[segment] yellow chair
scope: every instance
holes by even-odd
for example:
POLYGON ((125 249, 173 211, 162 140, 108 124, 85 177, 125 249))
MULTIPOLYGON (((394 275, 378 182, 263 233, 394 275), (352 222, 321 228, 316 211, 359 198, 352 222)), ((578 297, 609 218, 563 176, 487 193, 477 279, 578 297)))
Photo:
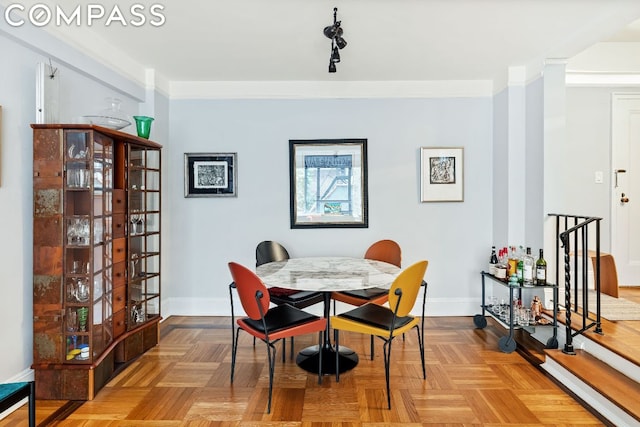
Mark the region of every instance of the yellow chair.
MULTIPOLYGON (((391 409, 390 387, 389 383, 390 375, 390 366, 391 346, 394 338, 414 328, 417 332, 422 365, 423 376, 426 380, 426 372, 424 356, 424 311, 422 318, 410 315, 419 293, 428 264, 427 260, 416 263, 403 270, 394 281, 389 291, 388 296, 389 307, 384 306, 373 303, 368 303, 347 312, 331 317, 330 323, 334 331, 335 347, 339 346, 339 330, 375 335, 384 341, 384 353, 385 373, 387 392, 388 408, 391 409)), ((338 357, 336 359, 336 381, 339 381, 338 357)))

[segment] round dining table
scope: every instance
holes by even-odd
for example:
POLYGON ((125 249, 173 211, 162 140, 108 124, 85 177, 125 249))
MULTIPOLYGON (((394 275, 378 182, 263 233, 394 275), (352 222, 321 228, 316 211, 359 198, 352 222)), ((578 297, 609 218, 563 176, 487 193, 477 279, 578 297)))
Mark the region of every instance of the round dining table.
MULTIPOLYGON (((331 293, 337 291, 349 291, 376 288, 389 289, 392 283, 401 271, 399 267, 385 262, 361 258, 341 257, 305 257, 267 263, 257 267, 256 273, 267 287, 278 287, 301 291, 322 292, 324 296, 324 318, 330 320, 331 293)), ((327 375, 336 373, 336 351, 338 352, 340 372, 345 372, 355 367, 358 362, 358 355, 348 347, 341 346, 337 349, 332 345, 330 337, 330 323, 328 320, 322 346, 312 346, 299 351, 295 362, 303 369, 310 372, 318 373, 320 351, 322 354, 322 372, 327 375)))

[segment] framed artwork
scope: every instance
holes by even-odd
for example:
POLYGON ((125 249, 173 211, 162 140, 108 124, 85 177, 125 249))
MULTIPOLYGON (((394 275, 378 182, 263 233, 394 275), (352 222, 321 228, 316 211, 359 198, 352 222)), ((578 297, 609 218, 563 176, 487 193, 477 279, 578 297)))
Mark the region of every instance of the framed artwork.
POLYGON ((237 196, 237 153, 185 153, 184 158, 184 181, 185 197, 233 197, 237 196))
POLYGON ((367 139, 320 139, 318 140, 289 140, 290 182, 290 218, 291 228, 368 228, 367 154, 367 139))
POLYGON ((421 202, 454 202, 463 201, 463 190, 464 170, 463 147, 421 147, 421 202))

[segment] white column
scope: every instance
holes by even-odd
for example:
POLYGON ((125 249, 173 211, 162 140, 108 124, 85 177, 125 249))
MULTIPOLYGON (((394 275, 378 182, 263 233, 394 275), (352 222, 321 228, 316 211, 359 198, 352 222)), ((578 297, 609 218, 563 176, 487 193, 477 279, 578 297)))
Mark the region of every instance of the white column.
MULTIPOLYGON (((564 192, 558 190, 565 187, 563 174, 567 151, 566 144, 566 59, 552 59, 545 62, 543 74, 544 86, 544 191, 544 213, 554 213, 565 214, 571 212, 564 212, 564 192)), ((555 249, 555 220, 549 218, 545 223, 544 250, 548 265, 547 277, 550 282, 555 282, 556 266, 554 257, 555 249)))
POLYGON ((563 208, 562 191, 549 191, 563 182, 563 162, 565 161, 566 147, 566 89, 565 78, 566 60, 559 59, 545 61, 544 72, 544 180, 545 195, 544 199, 545 211, 551 213, 567 213, 556 211, 563 208))
POLYGON ((508 162, 507 171, 508 177, 508 244, 513 245, 525 245, 525 218, 526 196, 525 188, 526 168, 525 150, 526 140, 526 93, 525 89, 526 77, 526 67, 522 66, 509 67, 508 96, 508 145, 508 162))

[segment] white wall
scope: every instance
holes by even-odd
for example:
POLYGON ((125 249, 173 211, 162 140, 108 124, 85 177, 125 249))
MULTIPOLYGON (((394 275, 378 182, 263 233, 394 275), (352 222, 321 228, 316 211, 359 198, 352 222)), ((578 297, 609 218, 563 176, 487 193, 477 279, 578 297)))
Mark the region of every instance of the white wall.
POLYGON ((566 178, 563 196, 567 207, 571 206, 574 213, 602 217, 601 232, 601 251, 610 253, 611 245, 610 231, 611 231, 610 207, 613 172, 611 168, 611 94, 621 92, 640 92, 640 88, 582 87, 569 87, 566 92, 567 106, 567 149, 580 154, 580 162, 567 162, 565 174, 566 178), (602 171, 604 179, 602 184, 596 184, 594 175, 596 171, 602 171))
POLYGON ((425 258, 431 261, 425 278, 430 283, 428 309, 431 315, 474 314, 480 301, 480 271, 488 261, 492 238, 492 98, 459 99, 176 100, 171 102, 170 145, 163 154, 170 166, 169 200, 163 202, 165 213, 172 219, 163 234, 172 241, 168 262, 170 271, 164 273, 164 314, 229 314, 228 285, 230 278, 226 262, 235 261, 251 266, 255 264, 255 245, 262 240, 278 240, 288 248, 292 256, 335 255, 362 256, 367 246, 375 240, 389 238, 397 240, 403 248, 403 266, 425 258), (289 166, 288 139, 368 138, 369 229, 289 229, 289 166), (419 150, 420 146, 464 146, 464 203, 419 203, 419 150), (183 198, 183 160, 184 152, 238 152, 238 198, 183 198))

